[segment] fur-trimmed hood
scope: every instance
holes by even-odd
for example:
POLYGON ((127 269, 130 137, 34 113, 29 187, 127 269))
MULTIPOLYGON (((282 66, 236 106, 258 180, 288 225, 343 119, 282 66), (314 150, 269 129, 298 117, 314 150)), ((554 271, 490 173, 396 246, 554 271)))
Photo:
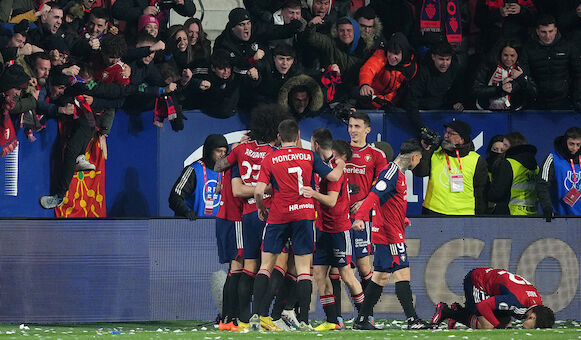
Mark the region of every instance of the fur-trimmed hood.
MULTIPOLYGON (((376 16, 374 20, 373 28, 373 32, 370 34, 366 33, 363 29, 361 32, 361 36, 365 42, 366 48, 369 49, 376 47, 376 46, 382 39, 383 25, 379 17, 376 16)), ((336 34, 336 30, 335 28, 335 32, 336 34)))
POLYGON ((289 108, 289 95, 292 89, 297 86, 304 86, 307 88, 310 99, 309 104, 307 108, 309 112, 314 112, 319 111, 322 107, 324 102, 323 99, 323 94, 321 89, 318 83, 311 77, 305 74, 301 74, 293 77, 283 84, 279 92, 278 103, 285 108, 289 108))

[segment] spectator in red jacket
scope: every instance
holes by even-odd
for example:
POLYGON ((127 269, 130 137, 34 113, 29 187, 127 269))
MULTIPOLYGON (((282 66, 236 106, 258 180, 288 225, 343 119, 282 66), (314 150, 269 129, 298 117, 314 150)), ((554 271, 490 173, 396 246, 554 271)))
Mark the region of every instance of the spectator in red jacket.
POLYGON ((377 50, 367 61, 361 68, 359 75, 359 101, 361 105, 367 108, 373 108, 378 109, 383 107, 388 108, 396 106, 401 96, 399 91, 417 74, 417 64, 415 57, 407 39, 403 33, 399 32, 393 35, 388 42, 385 48, 377 50))

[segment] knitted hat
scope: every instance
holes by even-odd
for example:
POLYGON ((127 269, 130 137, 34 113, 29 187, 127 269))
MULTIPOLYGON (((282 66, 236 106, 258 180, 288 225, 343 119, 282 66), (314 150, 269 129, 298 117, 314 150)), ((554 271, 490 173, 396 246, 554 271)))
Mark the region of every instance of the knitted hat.
POLYGON ((469 124, 465 122, 460 120, 455 119, 450 122, 446 124, 444 124, 444 126, 453 130, 459 134, 461 138, 463 138, 465 143, 467 143, 471 141, 471 128, 469 124))
POLYGON ((138 20, 138 31, 142 31, 143 29, 147 24, 154 23, 159 27, 159 23, 155 16, 148 15, 141 15, 138 20))
POLYGON ((25 19, 21 21, 18 24, 14 25, 13 29, 15 34, 18 33, 19 33, 24 36, 26 36, 28 31, 29 31, 29 21, 25 19))
POLYGON ((231 10, 228 16, 229 21, 228 22, 228 27, 232 28, 243 21, 247 20, 251 20, 250 17, 249 13, 246 9, 242 8, 238 7, 240 8, 235 8, 231 10))
POLYGON ((0 93, 3 93, 13 88, 26 88, 30 77, 25 73, 23 68, 19 65, 16 64, 9 67, 7 67, 0 77, 0 93))

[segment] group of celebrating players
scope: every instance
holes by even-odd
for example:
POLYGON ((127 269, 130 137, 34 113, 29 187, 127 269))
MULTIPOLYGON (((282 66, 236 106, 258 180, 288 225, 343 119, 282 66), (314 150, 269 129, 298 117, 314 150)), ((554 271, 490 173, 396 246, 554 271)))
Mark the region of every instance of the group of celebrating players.
POLYGON ((405 241, 405 229, 410 223, 406 216, 406 170, 412 170, 421 161, 423 148, 419 140, 411 139, 404 142, 394 160, 389 162, 384 152, 367 142, 367 135, 371 132, 369 115, 353 111, 348 122, 349 142, 334 139, 326 127, 312 131, 311 150, 302 148, 299 127, 295 120, 286 118, 276 105, 264 104, 253 110, 248 138, 233 148, 227 156, 216 161, 214 171, 225 171, 222 177, 220 208, 216 220, 216 232, 220 262, 231 264, 223 292, 223 306, 219 330, 312 330, 308 318, 314 277, 327 320, 313 329, 319 331, 345 329, 341 313, 341 279, 348 288, 358 314, 353 323, 353 329, 374 330, 373 308, 380 298, 384 287, 392 274, 395 282, 395 292, 406 316, 408 329, 430 329, 447 320, 451 329, 457 321, 471 328, 501 328, 511 326, 511 317, 525 318, 524 328, 553 327, 554 313, 543 304, 536 288, 523 278, 499 269, 477 268, 467 274, 464 284, 467 305, 439 303, 430 323, 420 319, 415 312, 410 284, 410 271, 405 241), (354 276, 353 266, 358 268, 361 282, 354 276), (373 268, 369 256, 374 253, 373 268))

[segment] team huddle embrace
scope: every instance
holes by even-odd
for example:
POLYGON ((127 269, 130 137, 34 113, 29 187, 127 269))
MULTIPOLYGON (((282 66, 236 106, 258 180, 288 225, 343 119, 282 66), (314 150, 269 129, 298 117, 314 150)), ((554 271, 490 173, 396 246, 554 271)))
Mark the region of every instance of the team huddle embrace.
MULTIPOLYGON (((355 111, 351 113, 347 122, 350 141, 334 140, 329 129, 319 128, 312 132, 309 149, 303 148, 298 124, 275 105, 262 105, 253 110, 249 134, 228 153, 228 144, 223 136, 210 135, 204 146, 204 157, 208 158, 209 168, 221 184, 217 190, 221 195, 216 221, 216 232, 220 262, 230 265, 223 293, 223 306, 219 329, 235 331, 254 330, 345 330, 341 308, 341 281, 348 288, 357 314, 352 327, 356 330, 376 330, 373 311, 390 277, 394 277, 396 294, 406 317, 407 329, 431 329, 446 321, 451 329, 459 322, 470 328, 510 328, 512 318, 524 319, 524 328, 550 328, 554 323, 554 313, 543 305, 540 293, 525 279, 501 269, 477 268, 467 274, 464 284, 466 305, 439 303, 431 320, 423 320, 416 314, 410 284, 410 269, 405 238, 406 227, 411 224, 406 215, 407 208, 405 171, 415 169, 431 146, 417 139, 405 140, 395 157, 388 143, 367 144, 367 135, 371 132, 369 115, 355 111), (314 279, 326 319, 314 328, 309 324, 309 310, 314 279), (358 270, 360 281, 355 277, 354 268, 358 270)), ((200 207, 212 205, 211 195, 198 200, 200 207)), ((178 179, 172 193, 178 189, 183 180, 178 179)))

